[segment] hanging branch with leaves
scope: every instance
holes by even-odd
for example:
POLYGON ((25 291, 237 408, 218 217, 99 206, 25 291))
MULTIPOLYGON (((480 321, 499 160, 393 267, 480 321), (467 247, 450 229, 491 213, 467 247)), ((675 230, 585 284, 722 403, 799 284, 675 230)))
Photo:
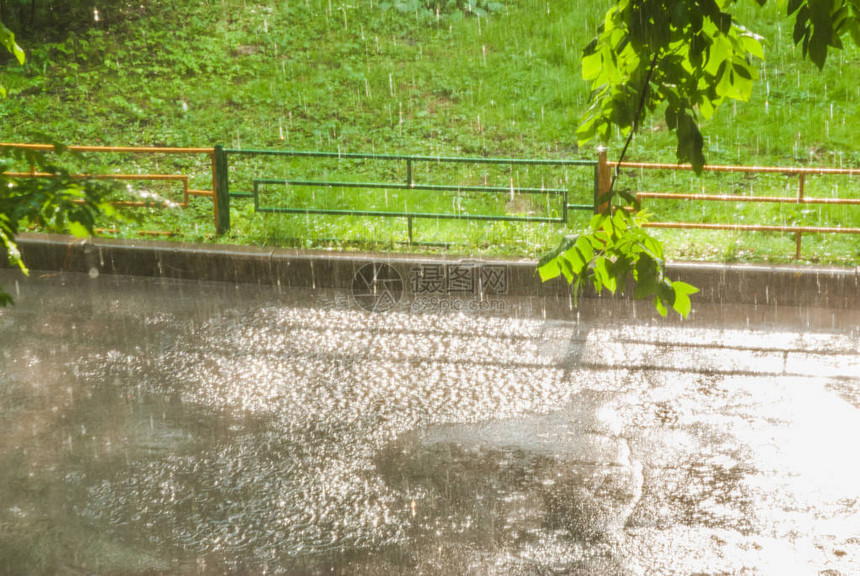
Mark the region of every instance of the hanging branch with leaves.
MULTIPOLYGON (((576 137, 581 146, 595 138, 608 141, 614 126, 627 138, 618 163, 623 160, 633 136, 646 116, 661 109, 667 126, 677 137, 676 157, 680 163, 689 163, 698 174, 706 162, 700 122, 709 120, 725 100, 748 101, 758 74, 753 61, 764 58, 763 39, 735 21, 729 11, 735 0, 617 0, 607 12, 595 39, 585 48, 581 59, 583 76, 592 89, 590 104, 580 122, 576 137)), ((661 243, 641 229, 647 218, 630 192, 615 189, 621 168, 617 165, 609 191, 597 200, 602 212, 592 219, 587 233, 564 239, 557 249, 540 260, 539 271, 544 281, 564 274, 577 296, 588 283, 598 291, 624 289, 632 276, 635 298, 652 297, 658 311, 665 315, 669 305, 685 318, 690 312, 689 295, 697 291, 693 286, 667 279, 661 243)), ((819 69, 823 68, 830 48, 842 48, 845 37, 860 45, 860 0, 777 0, 794 19, 793 40, 819 69)))
POLYGON ((584 287, 583 282, 589 280, 599 294, 604 288, 612 293, 625 288, 631 275, 636 284, 634 298, 652 298, 657 311, 665 317, 669 306, 685 318, 691 311, 690 295, 696 293, 698 289, 684 282, 670 280, 665 274, 665 262, 661 243, 649 234, 642 225, 646 219, 644 214, 634 214, 627 206, 639 209, 636 199, 626 191, 616 193, 615 188, 621 163, 638 126, 653 74, 658 65, 659 54, 655 53, 651 59, 639 91, 638 106, 608 190, 596 198, 597 205, 602 207, 601 213, 594 216, 590 225, 590 232, 566 238, 555 251, 545 256, 539 263, 539 272, 543 281, 563 275, 570 284, 576 300, 584 287), (617 205, 615 198, 620 198, 626 205, 617 205))

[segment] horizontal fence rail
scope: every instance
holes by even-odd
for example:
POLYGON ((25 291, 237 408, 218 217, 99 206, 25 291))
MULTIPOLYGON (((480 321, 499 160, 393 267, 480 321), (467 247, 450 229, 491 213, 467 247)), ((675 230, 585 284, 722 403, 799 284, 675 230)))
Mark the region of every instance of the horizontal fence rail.
MULTIPOLYGON (((141 201, 118 201, 111 203, 116 206, 129 207, 151 207, 161 205, 167 207, 188 208, 190 196, 215 198, 217 183, 215 171, 215 149, 198 147, 140 147, 118 146, 84 146, 78 145, 60 146, 44 144, 0 143, 0 148, 12 148, 37 152, 53 152, 59 149, 82 153, 107 153, 161 155, 209 155, 212 174, 212 190, 191 189, 189 185, 190 176, 182 174, 70 174, 70 178, 127 181, 177 181, 182 183, 182 202, 177 203, 165 200, 141 201)), ((29 172, 7 172, 3 175, 12 178, 51 178, 54 174, 38 172, 35 167, 31 167, 29 172)), ((213 216, 217 232, 218 214, 217 202, 213 202, 213 216)), ((157 232, 142 232, 140 234, 168 234, 157 232)))
POLYGON ((598 163, 593 160, 569 159, 539 159, 517 158, 467 157, 436 156, 430 155, 402 155, 367 153, 324 152, 318 151, 235 149, 223 149, 226 154, 243 155, 289 156, 302 157, 345 159, 390 160, 449 163, 472 163, 512 165, 548 165, 571 166, 594 166, 598 163))
MULTIPOLYGON (((636 191, 636 199, 671 200, 679 200, 715 202, 776 203, 782 204, 848 206, 860 204, 860 198, 846 198, 836 197, 826 198, 806 196, 806 176, 813 175, 846 176, 851 177, 860 176, 860 169, 851 168, 781 167, 715 165, 704 165, 703 172, 758 174, 779 174, 798 177, 797 195, 793 196, 748 196, 732 194, 681 193, 636 191)), ((795 234, 795 259, 801 258, 802 240, 804 234, 860 234, 859 227, 745 224, 688 222, 648 222, 643 225, 650 228, 739 231, 791 233, 795 234)), ((626 169, 681 171, 691 171, 693 166, 661 163, 627 162, 608 162, 601 153, 598 171, 604 170, 607 175, 611 168, 626 169)), ((599 194, 608 190, 608 178, 604 178, 600 183, 599 194)))
POLYGON ((720 195, 708 194, 687 194, 638 192, 637 198, 672 199, 704 201, 771 203, 839 205, 860 205, 860 199, 838 198, 813 198, 805 197, 801 198, 789 197, 761 197, 719 194, 720 195))
MULTIPOLYGON (((601 151, 597 160, 520 158, 495 158, 283 150, 229 149, 219 145, 212 147, 55 146, 50 144, 0 143, 0 148, 13 148, 38 152, 51 152, 59 149, 82 153, 101 153, 169 155, 204 155, 210 158, 212 190, 192 189, 189 174, 152 173, 148 174, 72 174, 72 178, 178 182, 182 185, 182 201, 178 203, 164 202, 170 206, 187 207, 191 196, 212 197, 216 235, 222 235, 230 229, 230 198, 253 199, 255 211, 266 213, 399 218, 407 219, 410 242, 412 238, 413 219, 422 219, 529 222, 568 224, 570 210, 601 211, 596 201, 611 187, 611 168, 647 171, 692 171, 692 166, 663 163, 607 161, 606 151, 601 151), (412 192, 502 195, 546 195, 548 212, 552 198, 554 207, 549 216, 471 213, 458 207, 452 212, 405 210, 368 210, 346 207, 267 205, 262 193, 267 186, 373 191, 386 190, 412 192), (510 166, 589 167, 593 169, 593 202, 568 204, 570 189, 556 186, 515 186, 513 177, 510 186, 487 185, 485 172, 483 185, 415 182, 415 168, 420 164, 471 164, 503 167, 510 166), (294 177, 284 178, 250 178, 251 190, 232 192, 230 188, 234 178, 228 158, 231 154, 240 157, 272 157, 393 162, 405 167, 405 177, 395 181, 357 181, 338 179, 294 177)), ((797 178, 796 194, 760 196, 749 195, 645 191, 636 192, 637 200, 776 204, 814 206, 860 206, 860 197, 819 197, 807 195, 807 176, 860 177, 860 168, 793 167, 708 165, 702 171, 716 173, 773 174, 797 178)), ((803 234, 860 234, 860 227, 823 225, 775 225, 750 223, 655 221, 644 224, 651 228, 765 232, 794 234, 796 242, 795 258, 800 258, 803 234)), ((50 178, 52 174, 41 172, 31 165, 30 170, 4 173, 8 178, 50 178)), ((163 201, 117 201, 120 206, 155 206, 163 201)), ((159 234, 143 230, 140 234, 159 234)))
MULTIPOLYGON (((766 173, 771 173, 793 175, 800 174, 823 175, 837 175, 860 176, 860 168, 797 167, 740 166, 736 165, 704 165, 701 169, 706 172, 766 173)), ((661 163, 629 162, 611 162, 607 163, 610 167, 631 168, 638 168, 650 170, 660 170, 693 171, 692 165, 661 163)))
MULTIPOLYGON (((219 164, 227 174, 229 170, 228 155, 348 160, 360 160, 405 163, 406 173, 402 181, 390 182, 325 180, 296 178, 283 179, 267 178, 254 178, 252 192, 230 191, 230 177, 226 178, 219 192, 226 202, 231 198, 253 198, 255 212, 267 213, 398 218, 406 218, 409 241, 413 242, 413 219, 427 219, 559 223, 567 223, 569 210, 594 210, 594 203, 568 204, 568 189, 553 187, 514 186, 512 179, 510 186, 490 186, 424 183, 414 181, 414 166, 419 163, 492 165, 499 166, 571 166, 596 167, 597 162, 592 160, 566 159, 492 158, 414 155, 377 154, 285 150, 223 149, 216 152, 219 164), (506 214, 474 214, 466 211, 454 212, 426 212, 407 210, 400 211, 263 205, 262 190, 267 186, 285 186, 369 190, 390 190, 436 192, 455 192, 459 194, 509 194, 542 195, 559 198, 559 216, 522 216, 506 214)), ((228 208, 222 204, 221 211, 226 213, 228 208)))
MULTIPOLYGON (((178 181, 183 183, 183 201, 178 203, 167 200, 151 201, 115 201, 110 203, 115 206, 134 207, 149 207, 161 204, 166 206, 187 208, 190 195, 202 195, 211 196, 211 192, 189 189, 189 179, 188 175, 160 174, 146 174, 142 175, 126 174, 69 174, 70 178, 83 180, 88 179, 130 181, 178 181)), ((6 172, 2 175, 12 178, 53 178, 56 174, 35 172, 6 172)))

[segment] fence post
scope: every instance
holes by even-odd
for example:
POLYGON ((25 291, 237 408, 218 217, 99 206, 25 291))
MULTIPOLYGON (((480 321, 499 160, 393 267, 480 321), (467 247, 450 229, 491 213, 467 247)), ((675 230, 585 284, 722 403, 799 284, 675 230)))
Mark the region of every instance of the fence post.
MULTIPOLYGON (((797 194, 797 199, 798 203, 801 203, 804 197, 805 189, 805 174, 800 172, 799 177, 799 184, 797 194)), ((794 258, 799 260, 801 258, 802 246, 802 232, 796 232, 795 234, 796 250, 794 258)))
POLYGON ((220 144, 215 146, 214 151, 214 155, 216 178, 215 203, 216 219, 216 235, 222 235, 230 230, 229 195, 229 189, 228 166, 227 155, 223 148, 220 144))
POLYGON ((568 192, 566 188, 562 195, 562 222, 567 225, 568 222, 568 192))
POLYGON ((598 150, 598 163, 595 168, 594 205, 595 214, 601 213, 608 208, 608 202, 598 203, 600 197, 609 191, 611 184, 611 174, 607 159, 607 152, 606 148, 600 147, 598 150))

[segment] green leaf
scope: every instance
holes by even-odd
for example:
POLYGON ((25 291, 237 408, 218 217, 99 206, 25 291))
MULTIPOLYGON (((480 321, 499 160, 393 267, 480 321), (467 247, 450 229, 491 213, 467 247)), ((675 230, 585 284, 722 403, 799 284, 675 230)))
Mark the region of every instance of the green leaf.
POLYGON ((612 274, 608 268, 609 262, 607 258, 603 257, 597 259, 595 265, 595 276, 599 278, 601 282, 610 292, 614 294, 617 288, 617 279, 614 274, 612 274))
POLYGON ((826 37, 816 28, 810 38, 808 46, 808 55, 810 59, 819 69, 823 69, 827 57, 829 37, 826 37))
POLYGON ((591 80, 595 78, 600 74, 602 66, 601 55, 598 53, 582 56, 581 64, 582 62, 582 77, 586 80, 591 80))
POLYGON ((687 283, 680 281, 672 281, 672 287, 676 294, 681 293, 688 295, 698 293, 699 289, 696 287, 687 283))
POLYGON ((700 174, 705 163, 705 159, 703 153, 704 140, 700 132, 697 124, 692 116, 685 114, 679 117, 679 122, 677 131, 678 145, 676 152, 679 161, 684 162, 689 162, 697 174, 700 174))
POLYGON ((539 273, 542 283, 557 277, 560 275, 561 271, 558 259, 554 258, 538 268, 539 273))
POLYGON ((84 238, 89 236, 89 232, 86 226, 80 222, 73 221, 69 223, 69 232, 75 236, 79 238, 84 238))
POLYGON ((576 240, 576 245, 580 252, 583 258, 586 262, 590 262, 593 258, 594 250, 592 245, 587 238, 581 237, 576 240))
POLYGON ((578 251, 577 247, 572 247, 563 254, 562 258, 570 264, 573 274, 576 275, 580 274, 588 262, 583 259, 582 255, 578 251))
POLYGON ((0 22, 0 42, 8 51, 14 55, 20 64, 25 63, 25 54, 23 50, 15 41, 15 37, 13 33, 0 22))
POLYGON ((685 318, 687 318, 691 310, 691 303, 689 297, 685 294, 676 291, 673 305, 673 309, 680 315, 685 318))
POLYGON ((569 284, 573 282, 577 275, 573 269, 570 261, 563 257, 559 257, 558 260, 562 273, 569 284))
POLYGON ((576 243, 579 237, 575 235, 565 237, 556 249, 549 253, 541 257, 538 263, 538 267, 541 267, 555 260, 568 249, 576 243))
POLYGON ((752 80, 752 75, 749 69, 749 67, 737 62, 733 64, 734 72, 740 76, 745 79, 752 80))
POLYGON ((799 10, 795 20, 795 25, 793 31, 793 40, 796 45, 802 40, 810 35, 810 29, 807 23, 809 18, 809 8, 804 4, 799 10))
POLYGON ((13 53, 20 64, 23 65, 26 58, 24 50, 15 42, 13 45, 13 53))
POLYGON ((666 317, 668 310, 659 296, 654 296, 654 304, 656 309, 661 316, 666 317))
POLYGON ((747 32, 741 35, 741 42, 743 49, 753 56, 761 60, 764 60, 764 50, 762 44, 763 37, 747 32))

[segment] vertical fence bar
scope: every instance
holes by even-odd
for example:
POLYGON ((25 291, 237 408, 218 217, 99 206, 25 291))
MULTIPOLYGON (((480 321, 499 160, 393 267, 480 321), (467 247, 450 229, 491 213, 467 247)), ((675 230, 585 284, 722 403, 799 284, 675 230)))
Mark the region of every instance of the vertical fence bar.
POLYGON ((230 230, 229 197, 229 188, 228 165, 227 155, 222 145, 216 145, 214 151, 214 158, 216 177, 216 182, 215 199, 217 219, 216 226, 216 235, 222 235, 230 230))
MULTIPOLYGON (((805 191, 805 174, 800 173, 798 186, 797 197, 798 203, 800 203, 804 197, 805 191)), ((801 259, 802 243, 802 232, 797 232, 795 235, 796 246, 795 259, 801 259)))
POLYGON ((216 157, 214 149, 209 155, 210 159, 212 179, 211 186, 212 184, 213 215, 215 228, 217 233, 219 218, 219 214, 217 198, 217 192, 218 182, 217 178, 216 157))
POLYGON ((607 158, 607 152, 605 148, 599 148, 598 164, 595 168, 595 213, 602 213, 608 209, 609 202, 600 202, 600 198, 609 191, 611 184, 611 173, 607 158))
MULTIPOLYGON (((412 158, 407 157, 406 162, 407 171, 406 182, 407 186, 411 188, 413 185, 413 175, 412 158)), ((413 218, 407 215, 408 237, 409 243, 412 244, 413 242, 413 218)))
POLYGON ((568 191, 565 189, 562 196, 562 222, 567 225, 568 222, 568 191))

